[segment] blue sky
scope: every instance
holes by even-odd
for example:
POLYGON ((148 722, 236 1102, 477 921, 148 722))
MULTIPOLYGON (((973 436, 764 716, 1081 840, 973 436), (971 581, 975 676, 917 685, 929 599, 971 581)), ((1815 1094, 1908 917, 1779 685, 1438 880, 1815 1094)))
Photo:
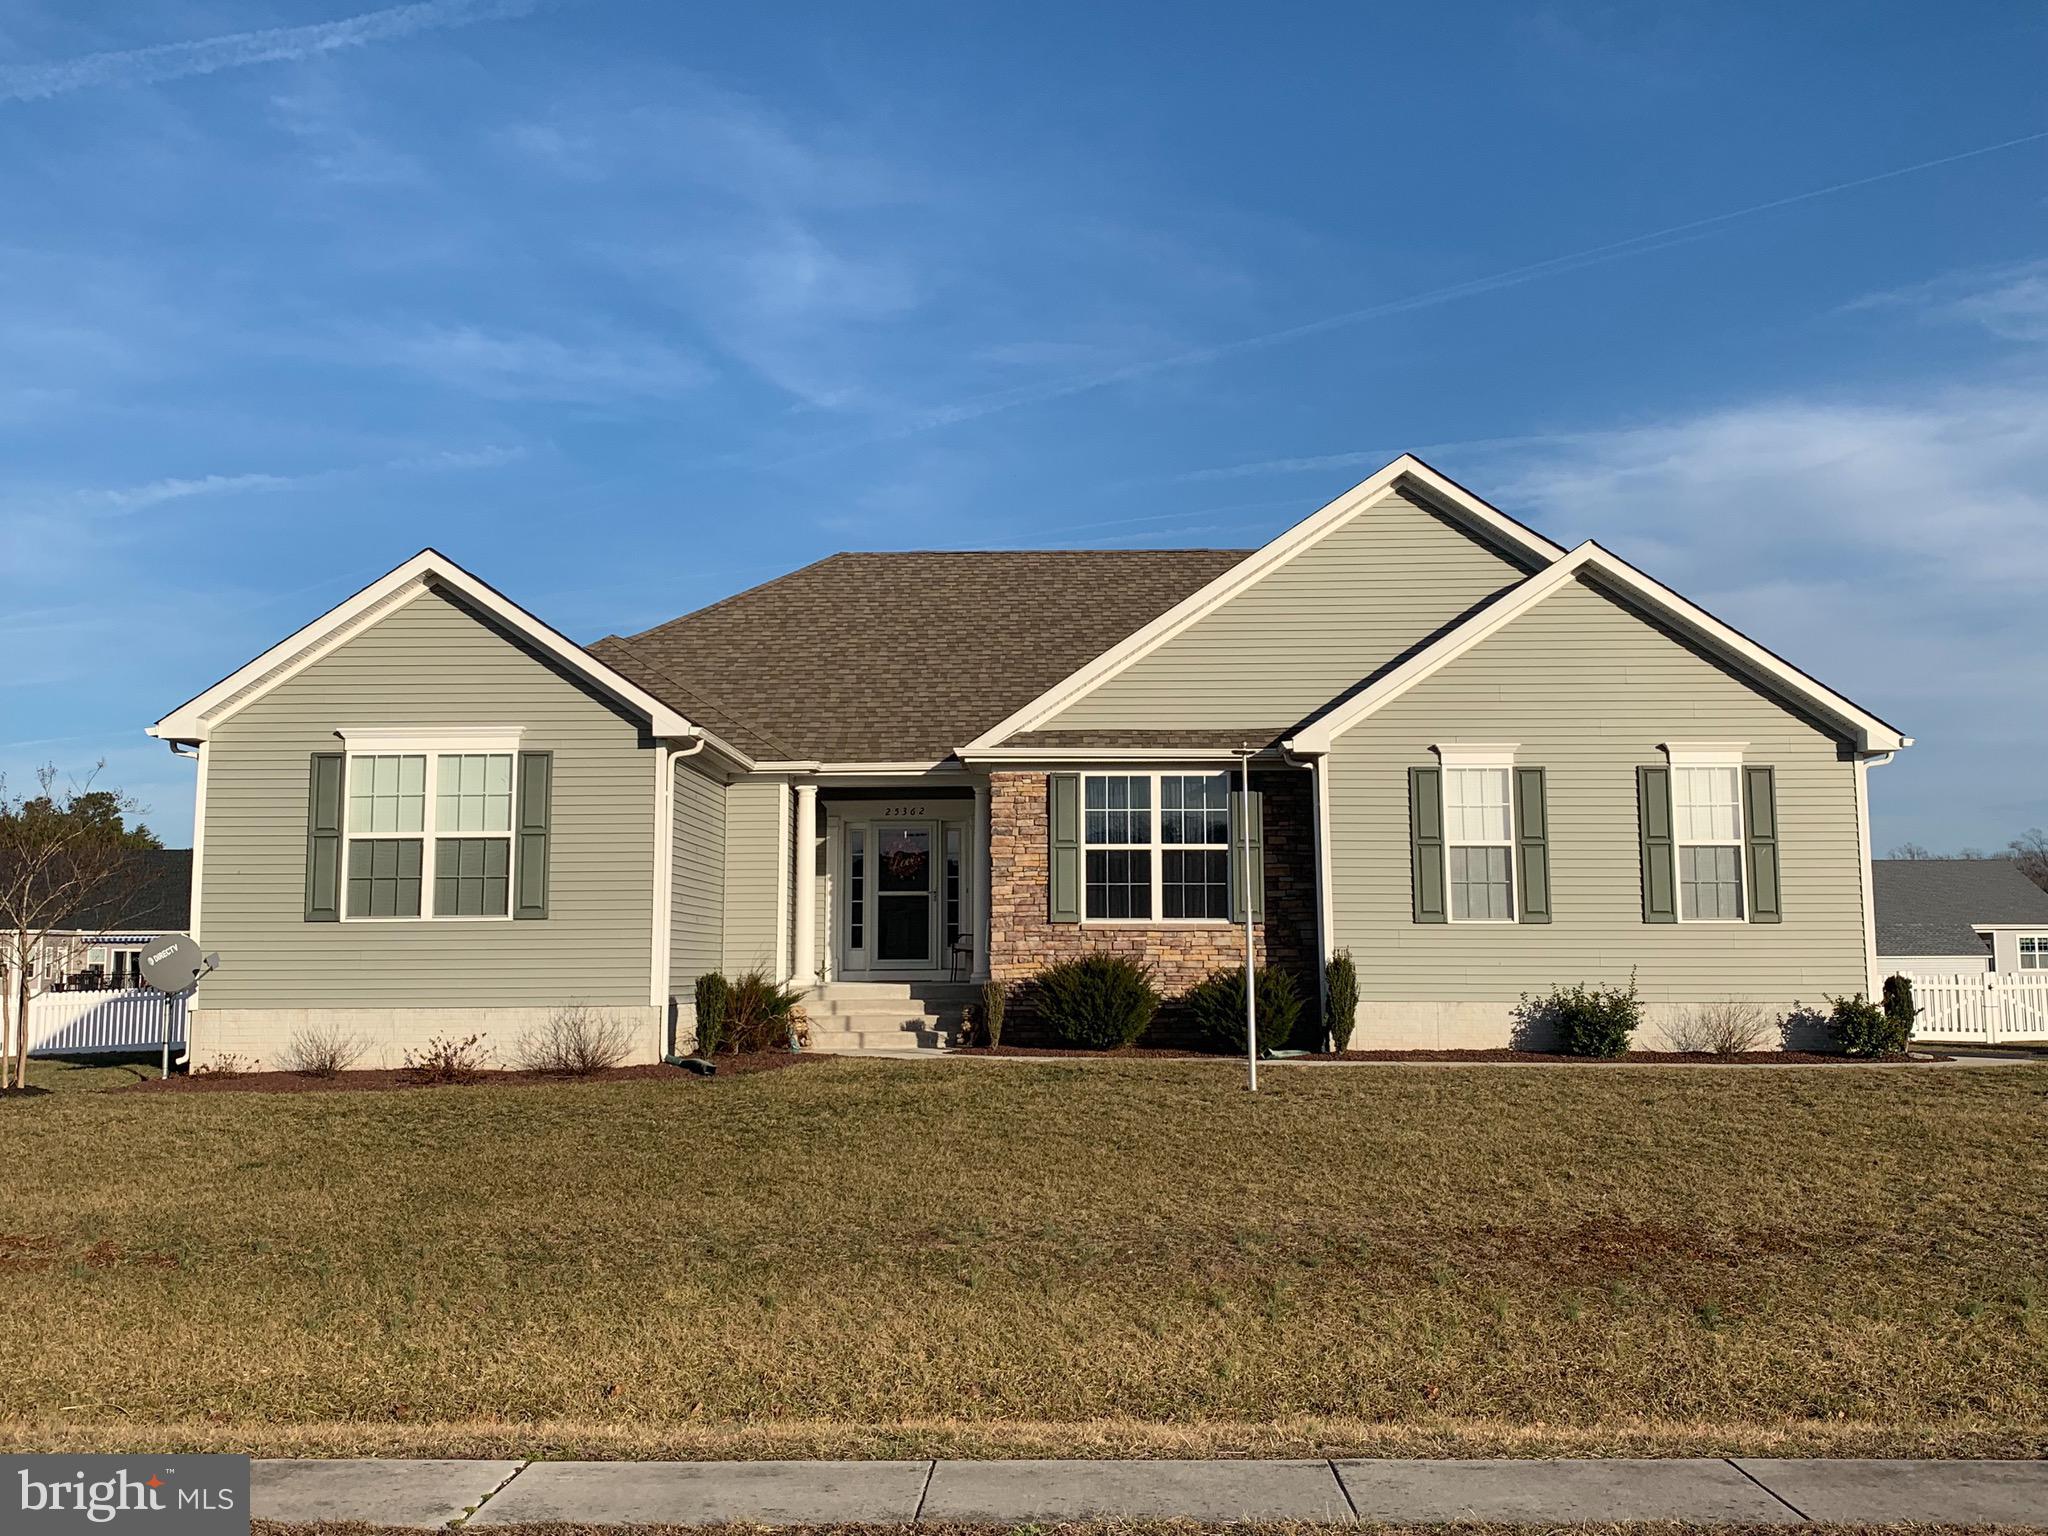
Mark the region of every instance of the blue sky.
POLYGON ((396 6, 25 2, 0 14, 0 766, 16 784, 44 759, 133 789, 171 841, 189 838, 191 778, 141 727, 423 545, 437 545, 578 639, 638 629, 839 548, 1257 544, 1407 449, 1566 543, 1594 536, 1916 735, 1922 744, 1873 777, 1876 842, 1993 846, 2048 817, 2048 89, 2048 12, 2012 3, 1767 6, 673 5, 446 0, 396 6))

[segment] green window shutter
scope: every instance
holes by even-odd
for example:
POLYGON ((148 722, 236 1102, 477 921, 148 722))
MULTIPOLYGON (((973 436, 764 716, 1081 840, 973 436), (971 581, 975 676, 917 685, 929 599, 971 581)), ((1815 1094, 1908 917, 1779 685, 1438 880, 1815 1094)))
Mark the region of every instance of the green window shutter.
POLYGON ((1257 791, 1250 792, 1248 808, 1244 792, 1231 790, 1229 797, 1230 821, 1230 920, 1237 923, 1245 922, 1244 900, 1246 880, 1245 843, 1248 828, 1251 878, 1252 921, 1264 921, 1263 901, 1264 873, 1263 850, 1263 794, 1257 791))
POLYGON ((1082 913, 1081 799, 1079 774, 1064 773, 1048 775, 1048 818, 1049 920, 1056 923, 1079 923, 1082 913))
POLYGON ((1447 921, 1444 875, 1441 771, 1437 768, 1411 768, 1408 775, 1411 842, 1413 921, 1417 923, 1443 923, 1447 921))
POLYGON ((515 824, 517 850, 513 917, 520 920, 546 919, 549 912, 549 855, 552 775, 552 758, 550 752, 520 752, 515 824))
POLYGON ((1767 766, 1744 766, 1744 809, 1749 921, 1757 923, 1777 923, 1782 921, 1779 850, 1775 795, 1774 768, 1767 766))
POLYGON ((331 922, 340 920, 345 755, 337 752, 310 755, 305 894, 305 922, 331 922))
POLYGON ((1640 765, 1637 770, 1643 922, 1650 923, 1676 923, 1677 917, 1673 831, 1669 767, 1640 765))
POLYGON ((1517 883, 1520 895, 1520 922, 1540 925, 1551 922, 1550 875, 1548 856, 1546 787, 1544 768, 1517 767, 1514 771, 1514 805, 1517 845, 1517 883))

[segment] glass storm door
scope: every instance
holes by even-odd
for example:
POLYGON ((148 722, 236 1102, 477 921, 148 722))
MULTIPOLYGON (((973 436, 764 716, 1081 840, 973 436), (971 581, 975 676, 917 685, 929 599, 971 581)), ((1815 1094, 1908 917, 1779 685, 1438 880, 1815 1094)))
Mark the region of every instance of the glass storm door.
POLYGON ((873 900, 875 908, 872 936, 874 963, 881 966, 918 967, 933 964, 934 874, 935 870, 933 829, 925 824, 906 825, 878 823, 873 827, 873 900))

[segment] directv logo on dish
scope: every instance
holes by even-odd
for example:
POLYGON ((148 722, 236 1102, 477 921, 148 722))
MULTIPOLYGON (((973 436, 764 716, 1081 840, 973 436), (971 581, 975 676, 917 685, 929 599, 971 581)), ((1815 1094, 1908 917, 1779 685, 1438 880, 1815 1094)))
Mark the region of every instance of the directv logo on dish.
POLYGON ((14 1517, 0 1522, 0 1529, 32 1536, 71 1536, 75 1533, 128 1530, 165 1536, 248 1536, 250 1459, 243 1456, 207 1455, 154 1458, 38 1455, 0 1457, 0 1511, 12 1504, 14 1517))

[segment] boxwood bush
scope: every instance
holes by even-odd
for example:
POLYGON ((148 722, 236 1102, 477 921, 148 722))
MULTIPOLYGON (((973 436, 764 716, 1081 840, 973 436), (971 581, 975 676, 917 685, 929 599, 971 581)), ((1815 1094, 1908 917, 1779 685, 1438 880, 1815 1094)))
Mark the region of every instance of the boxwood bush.
POLYGON ((1887 1013, 1885 1009, 1859 993, 1849 997, 1828 997, 1832 1007, 1829 1028, 1837 1049, 1850 1056, 1872 1057, 1903 1053, 1906 1048, 1911 1022, 1887 1013))
POLYGON ((1558 988, 1534 1000, 1525 995, 1518 1013, 1522 1027, 1519 1046, 1541 1048, 1546 1043, 1563 1054, 1594 1058, 1614 1058, 1625 1054, 1641 1021, 1641 1007, 1633 971, 1626 987, 1601 988, 1580 983, 1558 988))
POLYGON ((1110 1050, 1131 1045, 1153 1021, 1161 1002, 1150 967, 1118 954, 1098 953, 1054 964, 1037 975, 1032 988, 1039 1017, 1060 1044, 1074 1048, 1110 1050))
MULTIPOLYGON (((1242 966, 1214 972, 1189 990, 1183 998, 1191 1029, 1203 1049, 1219 1053, 1243 1053, 1247 1048, 1245 1010, 1245 972, 1242 966)), ((1303 1004, 1294 980, 1287 971, 1264 966, 1257 971, 1257 1029, 1261 1050, 1287 1049, 1299 1024, 1303 1004)))

